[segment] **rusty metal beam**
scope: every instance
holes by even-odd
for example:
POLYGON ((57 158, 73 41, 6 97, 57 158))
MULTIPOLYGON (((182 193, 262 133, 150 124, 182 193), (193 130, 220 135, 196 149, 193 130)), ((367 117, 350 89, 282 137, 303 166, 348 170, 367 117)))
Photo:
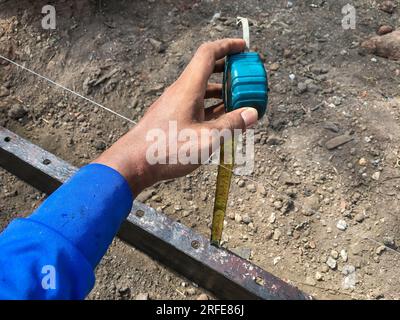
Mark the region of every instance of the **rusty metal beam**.
MULTIPOLYGON (((156 211, 150 207, 136 201, 135 200, 132 211, 119 230, 118 236, 124 241, 140 250, 151 257, 212 293, 218 298, 227 299, 310 299, 311 297, 289 284, 247 261, 226 250, 213 247, 209 244, 209 240, 183 225, 156 211)), ((52 154, 20 137, 7 129, 0 127, 0 166, 45 193, 50 194, 76 172, 76 168, 52 154)))

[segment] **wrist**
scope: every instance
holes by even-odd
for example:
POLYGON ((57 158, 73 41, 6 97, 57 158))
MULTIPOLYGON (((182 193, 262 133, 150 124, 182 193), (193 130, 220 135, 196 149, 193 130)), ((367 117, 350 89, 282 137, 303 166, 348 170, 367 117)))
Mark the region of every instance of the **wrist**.
POLYGON ((140 156, 144 154, 139 150, 135 150, 135 152, 129 152, 124 148, 119 149, 118 143, 117 143, 98 157, 93 163, 99 163, 110 167, 119 172, 126 180, 129 184, 134 197, 138 196, 144 189, 155 183, 151 178, 152 176, 149 172, 149 166, 145 157, 140 156))

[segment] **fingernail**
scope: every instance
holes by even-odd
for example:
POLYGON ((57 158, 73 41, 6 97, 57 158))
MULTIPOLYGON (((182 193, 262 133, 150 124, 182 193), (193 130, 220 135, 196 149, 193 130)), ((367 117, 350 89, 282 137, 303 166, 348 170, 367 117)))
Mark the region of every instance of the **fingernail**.
POLYGON ((256 123, 258 119, 258 113, 256 109, 252 108, 246 108, 241 114, 241 116, 245 123, 246 127, 249 127, 256 123))

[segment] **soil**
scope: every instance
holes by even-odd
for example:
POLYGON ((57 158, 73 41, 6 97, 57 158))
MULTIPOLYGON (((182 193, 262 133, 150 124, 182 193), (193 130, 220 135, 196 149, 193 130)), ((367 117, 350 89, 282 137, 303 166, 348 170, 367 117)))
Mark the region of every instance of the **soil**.
MULTIPOLYGON (((41 25, 43 1, 16 1, 0 0, 0 53, 136 121, 140 120, 147 108, 178 76, 202 42, 239 35, 234 20, 239 15, 251 18, 252 47, 263 55, 271 86, 269 113, 256 127, 256 163, 253 176, 234 178, 224 233, 224 247, 249 254, 249 259, 266 270, 290 282, 319 299, 400 299, 400 254, 400 132, 400 63, 360 51, 360 43, 374 35, 381 25, 399 27, 400 7, 390 14, 379 9, 380 1, 353 0, 357 15, 356 29, 342 29, 342 8, 349 1, 277 1, 221 1, 217 0, 121 1, 52 1, 57 13, 56 30, 43 30, 41 25), (347 142, 340 146, 331 146, 341 139, 347 142)), ((22 70, 0 59, 0 124, 77 166, 87 164, 129 129, 129 123, 22 70)), ((153 299, 194 299, 203 291, 116 238, 96 271, 97 283, 88 299, 134 299, 139 297, 153 299)), ((204 166, 189 176, 159 184, 145 202, 208 237, 217 170, 215 166, 204 166)), ((0 227, 4 228, 12 218, 29 214, 45 198, 42 194, 0 169, 0 227)))

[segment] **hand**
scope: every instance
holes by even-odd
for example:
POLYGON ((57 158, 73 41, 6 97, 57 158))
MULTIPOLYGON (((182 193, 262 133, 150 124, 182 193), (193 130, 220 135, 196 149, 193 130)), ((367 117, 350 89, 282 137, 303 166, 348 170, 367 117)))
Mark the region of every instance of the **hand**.
MULTIPOLYGON (((231 130, 238 129, 243 130, 257 122, 258 116, 256 109, 252 108, 245 108, 225 113, 222 101, 213 107, 205 109, 204 104, 205 99, 222 97, 222 84, 208 84, 211 74, 215 72, 222 72, 224 68, 224 56, 241 52, 245 49, 245 42, 240 39, 225 39, 204 44, 198 49, 190 63, 175 83, 170 86, 157 101, 153 103, 139 123, 93 162, 106 165, 115 169, 123 175, 129 183, 135 197, 144 189, 159 181, 183 176, 191 172, 199 166, 202 162, 184 164, 179 161, 174 163, 174 159, 178 158, 177 151, 186 142, 179 139, 179 134, 184 130, 196 133, 200 138, 202 130, 231 130), (149 150, 154 143, 148 139, 150 131, 164 133, 167 138, 165 149, 161 148, 156 153, 166 158, 166 164, 151 163, 148 156, 149 150), (170 148, 171 141, 177 144, 177 148, 170 148), (177 131, 171 130, 171 123, 177 127, 177 131)), ((194 147, 199 154, 206 150, 211 154, 215 149, 215 139, 211 138, 200 142, 194 147)))

